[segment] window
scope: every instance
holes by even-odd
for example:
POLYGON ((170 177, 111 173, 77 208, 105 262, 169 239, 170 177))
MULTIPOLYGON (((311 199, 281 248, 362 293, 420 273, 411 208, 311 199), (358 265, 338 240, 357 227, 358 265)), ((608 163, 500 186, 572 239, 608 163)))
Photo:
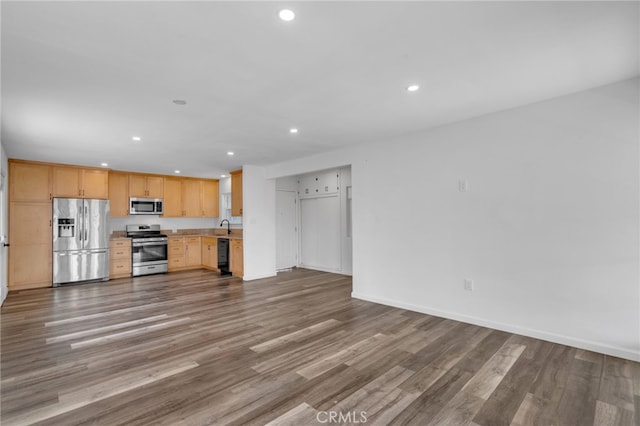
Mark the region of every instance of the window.
POLYGON ((242 216, 231 216, 231 193, 222 193, 220 203, 220 219, 221 221, 225 219, 229 220, 230 224, 242 224, 242 216))

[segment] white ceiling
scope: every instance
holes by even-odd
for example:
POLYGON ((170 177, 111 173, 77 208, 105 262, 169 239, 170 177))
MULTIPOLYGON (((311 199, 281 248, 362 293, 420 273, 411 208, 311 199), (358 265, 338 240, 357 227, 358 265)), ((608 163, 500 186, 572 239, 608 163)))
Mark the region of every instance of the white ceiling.
POLYGON ((639 2, 155 2, 2 2, 2 143, 10 157, 96 166, 105 161, 114 169, 167 173, 179 168, 185 175, 213 177, 245 164, 268 164, 361 143, 384 139, 633 77, 639 74, 639 2), (277 13, 284 5, 296 11, 297 19, 289 23, 278 20, 277 13), (420 91, 410 94, 403 89, 412 82, 420 85, 420 91), (173 105, 174 98, 187 100, 187 106, 173 105), (290 126, 301 129, 298 135, 289 135, 290 126), (133 143, 132 136, 142 136, 141 143, 133 143))

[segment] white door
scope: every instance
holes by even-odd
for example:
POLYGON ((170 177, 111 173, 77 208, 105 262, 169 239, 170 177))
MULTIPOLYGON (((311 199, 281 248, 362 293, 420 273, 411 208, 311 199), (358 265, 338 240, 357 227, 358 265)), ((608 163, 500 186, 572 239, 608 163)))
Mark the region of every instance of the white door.
POLYGON ((309 268, 330 271, 341 271, 340 220, 340 200, 337 195, 328 197, 301 199, 300 219, 301 235, 301 265, 309 268))
POLYGON ((8 292, 8 270, 7 266, 8 254, 8 247, 3 245, 8 242, 6 238, 8 231, 8 212, 7 193, 5 173, 5 170, 0 170, 0 303, 2 303, 8 292))
POLYGON ((278 190, 276 193, 276 266, 277 270, 287 269, 297 266, 298 239, 297 234, 297 218, 296 191, 282 191, 278 190))

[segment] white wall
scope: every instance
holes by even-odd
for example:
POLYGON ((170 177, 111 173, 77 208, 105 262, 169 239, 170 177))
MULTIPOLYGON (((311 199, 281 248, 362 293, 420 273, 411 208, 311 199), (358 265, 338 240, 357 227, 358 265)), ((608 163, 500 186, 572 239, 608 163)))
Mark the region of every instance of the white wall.
POLYGON ((603 87, 434 129, 423 133, 270 166, 267 176, 275 177, 352 163, 353 194, 353 293, 355 297, 488 326, 640 361, 640 268, 639 89, 638 78, 603 87), (475 289, 471 292, 463 290, 463 278, 474 279, 475 289), (458 192, 458 180, 468 180, 470 192, 458 192))
POLYGON ((250 280, 272 276, 276 276, 276 244, 275 179, 267 179, 265 167, 250 165, 243 165, 243 218, 244 280, 250 280))

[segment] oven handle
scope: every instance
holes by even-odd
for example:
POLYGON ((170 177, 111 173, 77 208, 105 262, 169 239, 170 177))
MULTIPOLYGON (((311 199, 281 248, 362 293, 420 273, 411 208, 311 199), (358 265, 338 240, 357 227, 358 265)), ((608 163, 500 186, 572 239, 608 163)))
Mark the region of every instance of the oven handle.
POLYGON ((167 242, 143 242, 141 243, 133 243, 132 246, 135 247, 150 246, 167 245, 167 242))

